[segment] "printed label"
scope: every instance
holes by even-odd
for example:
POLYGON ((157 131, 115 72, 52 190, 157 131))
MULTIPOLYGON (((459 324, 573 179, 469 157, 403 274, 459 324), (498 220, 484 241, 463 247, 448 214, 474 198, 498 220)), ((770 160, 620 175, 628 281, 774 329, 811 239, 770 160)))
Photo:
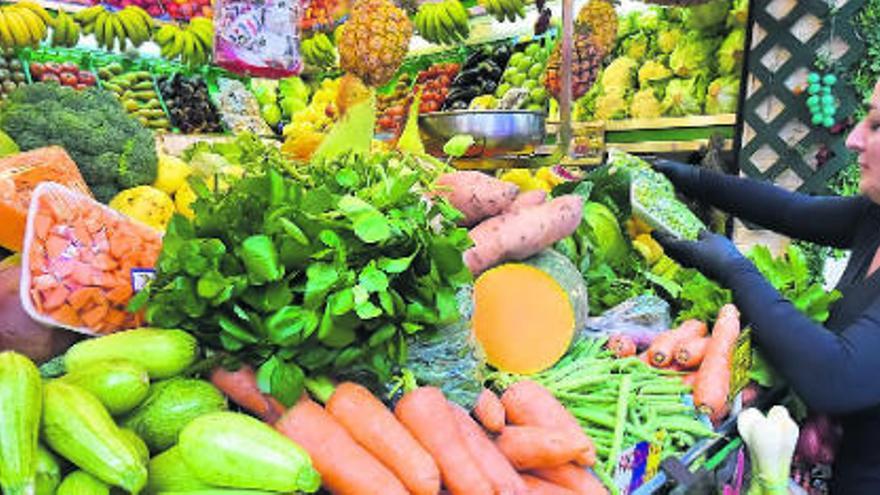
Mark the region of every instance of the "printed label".
POLYGON ((156 278, 156 272, 152 269, 132 269, 131 272, 132 290, 136 293, 140 292, 149 282, 156 278))
POLYGON ((751 328, 746 328, 740 336, 737 342, 733 357, 731 375, 730 399, 731 403, 736 396, 749 384, 749 373, 752 365, 751 328))

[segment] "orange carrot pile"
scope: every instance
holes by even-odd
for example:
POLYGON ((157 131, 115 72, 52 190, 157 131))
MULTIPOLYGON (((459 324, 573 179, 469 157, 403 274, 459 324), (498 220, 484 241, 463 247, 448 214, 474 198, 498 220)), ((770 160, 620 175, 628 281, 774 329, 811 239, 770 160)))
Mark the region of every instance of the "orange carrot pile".
POLYGON ((504 407, 497 395, 489 389, 483 389, 477 400, 474 410, 474 415, 480 422, 483 427, 490 432, 497 433, 501 431, 505 424, 505 412, 504 407))
POLYGON ((710 341, 710 337, 697 337, 686 341, 680 342, 675 353, 675 363, 685 369, 694 369, 700 366, 703 360, 710 341))
POLYGON ((659 367, 666 367, 671 363, 675 356, 675 351, 682 342, 688 341, 697 337, 704 337, 707 333, 708 329, 705 323, 697 320, 689 320, 684 322, 681 326, 673 330, 667 331, 660 334, 653 340, 648 350, 648 357, 651 365, 659 367))
POLYGON ((29 221, 26 256, 30 301, 36 312, 60 326, 100 333, 105 333, 138 326, 141 322, 141 316, 126 311, 126 307, 133 294, 133 282, 135 271, 153 268, 161 250, 161 239, 159 234, 148 227, 135 222, 87 197, 80 195, 60 186, 42 185, 38 190, 38 204, 29 221))
POLYGON ((615 334, 610 337, 607 343, 607 348, 618 358, 623 358, 636 355, 637 351, 637 347, 635 341, 629 336, 621 334, 615 334))
POLYGON ((586 454, 591 445, 589 441, 583 436, 573 436, 562 430, 532 426, 506 426, 495 441, 499 448, 518 470, 524 470, 553 467, 573 462, 581 456, 586 454))
POLYGON ((405 495, 409 493, 400 480, 365 449, 357 443, 337 421, 319 405, 307 398, 303 398, 275 424, 276 429, 299 445, 308 452, 317 471, 321 474, 323 486, 335 495, 405 495))
POLYGON ((384 405, 365 388, 351 382, 338 385, 326 406, 327 411, 338 421, 359 444, 363 446, 389 469, 396 474, 410 492, 416 495, 432 495, 438 493, 440 486, 440 471, 430 455, 384 405))
POLYGON ((464 440, 469 453, 477 464, 480 470, 489 481, 496 493, 512 495, 520 494, 527 495, 526 486, 510 462, 474 420, 462 409, 456 405, 451 405, 454 417, 464 440))
POLYGON ((528 488, 530 495, 574 495, 577 493, 569 489, 545 480, 529 475, 523 475, 522 477, 528 488))
POLYGON ((519 382, 509 387, 502 396, 502 402, 505 408, 508 421, 513 425, 526 426, 535 426, 558 430, 570 437, 577 440, 579 444, 586 444, 587 448, 578 454, 575 462, 583 466, 593 466, 596 461, 596 454, 594 446, 575 418, 547 389, 535 382, 526 380, 519 382))
POLYGON ((558 467, 536 469, 528 473, 543 480, 568 489, 579 495, 607 495, 608 491, 597 478, 581 467, 571 464, 566 464, 558 467))
POLYGON ((735 306, 728 304, 720 309, 704 358, 696 377, 694 385, 694 403, 701 411, 710 415, 713 419, 717 419, 723 415, 727 404, 728 395, 730 391, 731 371, 734 350, 741 331, 739 312, 735 306))

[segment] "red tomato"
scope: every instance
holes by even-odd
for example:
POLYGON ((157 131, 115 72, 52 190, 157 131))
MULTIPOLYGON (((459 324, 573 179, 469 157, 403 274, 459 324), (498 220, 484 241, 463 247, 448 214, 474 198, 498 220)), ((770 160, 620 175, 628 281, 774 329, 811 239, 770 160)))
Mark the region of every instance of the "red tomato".
POLYGON ((47 62, 44 66, 45 72, 49 72, 58 75, 61 71, 60 65, 54 62, 47 62))
POLYGON ((60 81, 62 85, 73 87, 80 83, 77 78, 73 73, 69 72, 63 72, 60 76, 60 81))
POLYGON ((30 63, 30 73, 34 79, 40 79, 45 72, 46 72, 46 68, 43 64, 36 62, 30 63))
POLYGON ((60 79, 58 75, 52 72, 47 72, 42 75, 40 80, 44 82, 56 82, 60 83, 60 79))
POLYGON ((79 66, 76 64, 72 62, 64 62, 59 67, 61 72, 66 72, 75 73, 79 71, 79 66))

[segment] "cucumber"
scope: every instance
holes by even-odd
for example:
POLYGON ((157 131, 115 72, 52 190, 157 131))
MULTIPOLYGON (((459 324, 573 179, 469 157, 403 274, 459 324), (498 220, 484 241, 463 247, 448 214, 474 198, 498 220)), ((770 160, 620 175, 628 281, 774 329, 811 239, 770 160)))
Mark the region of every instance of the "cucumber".
POLYGON ((203 490, 208 490, 215 488, 198 479, 189 469, 183 460, 178 446, 174 446, 150 460, 148 467, 149 476, 147 485, 144 494, 151 495, 166 492, 189 492, 203 490))
POLYGON ((56 495, 109 495, 110 489, 108 485, 87 472, 81 470, 77 470, 66 476, 60 485, 57 490, 56 495))
POLYGON ((202 416, 191 422, 180 434, 179 446, 183 460, 198 478, 217 487, 263 490, 278 492, 293 492, 300 491, 310 493, 317 491, 321 484, 320 474, 313 468, 309 455, 298 445, 266 424, 247 415, 229 412, 218 412, 202 416))
POLYGON ((40 374, 34 363, 24 356, 15 352, 8 351, 0 353, 0 492, 7 495, 32 494, 35 488, 37 467, 39 428, 42 403, 42 395, 40 374))
POLYGON ((39 444, 37 454, 36 486, 35 495, 54 495, 62 479, 61 468, 57 459, 51 452, 39 444))
POLYGON ((122 434, 105 408, 92 394, 76 386, 56 380, 44 384, 44 403, 42 419, 42 437, 51 448, 81 469, 90 473, 107 484, 120 487, 132 493, 138 493, 146 483, 147 471, 134 449, 122 434))
MULTIPOLYGON (((179 374, 191 365, 197 357, 197 341, 193 336, 181 330, 169 330, 149 328, 141 328, 116 333, 98 338, 82 341, 72 346, 62 358, 63 364, 67 372, 73 373, 95 363, 111 360, 127 360, 140 365, 146 369, 151 379, 165 379, 179 374)), ((50 374, 54 371, 51 367, 47 367, 50 374)))
POLYGON ((112 415, 117 416, 131 411, 145 399, 150 389, 149 375, 144 367, 131 361, 113 360, 93 363, 68 374, 61 378, 65 382, 78 386, 90 392, 97 397, 112 415))
POLYGON ((226 401, 221 392, 209 382, 195 379, 175 378, 154 384, 143 403, 122 420, 122 426, 132 430, 141 437, 153 453, 162 452, 177 443, 179 432, 194 419, 205 414, 226 409, 226 401))
POLYGON ((143 464, 147 464, 150 458, 150 452, 145 442, 133 431, 122 427, 119 431, 133 449, 134 449, 138 456, 138 458, 143 464))

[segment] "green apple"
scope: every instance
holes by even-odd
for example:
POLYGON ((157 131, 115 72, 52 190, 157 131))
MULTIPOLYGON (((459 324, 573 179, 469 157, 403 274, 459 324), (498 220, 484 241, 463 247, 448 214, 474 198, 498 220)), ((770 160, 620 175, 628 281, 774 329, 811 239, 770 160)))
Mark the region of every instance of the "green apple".
POLYGON ((261 106, 261 113, 264 119, 270 127, 274 127, 281 121, 282 117, 282 109, 276 104, 272 103, 261 106))
POLYGON ((535 62, 530 68, 528 72, 528 77, 534 79, 538 79, 544 71, 544 64, 540 62, 535 62))
POLYGON ((521 52, 514 52, 516 53, 512 54, 509 60, 509 65, 512 66, 517 66, 519 62, 525 58, 525 54, 521 52))
POLYGON ((540 50, 540 45, 537 43, 533 43, 528 45, 524 51, 524 52, 527 56, 532 57, 537 54, 540 50))
POLYGON ((511 81, 512 86, 515 87, 522 87, 525 82, 527 78, 526 74, 522 73, 518 73, 511 81))
POLYGON ((522 87, 525 89, 530 91, 538 87, 539 83, 536 79, 528 79, 523 83, 522 87))

